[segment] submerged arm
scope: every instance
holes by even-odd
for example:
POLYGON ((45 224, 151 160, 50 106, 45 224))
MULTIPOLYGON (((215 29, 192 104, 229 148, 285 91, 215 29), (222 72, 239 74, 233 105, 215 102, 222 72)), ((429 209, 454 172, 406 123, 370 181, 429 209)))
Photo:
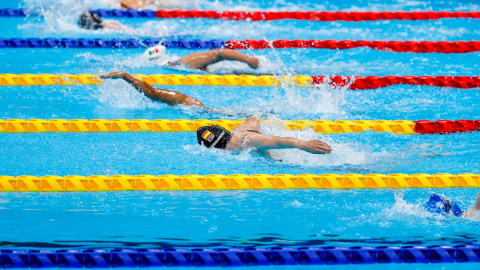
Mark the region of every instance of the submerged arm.
POLYGON ((259 134, 249 134, 245 141, 246 147, 254 147, 260 150, 281 149, 297 148, 314 154, 326 154, 331 153, 332 149, 329 145, 321 141, 315 139, 306 141, 291 137, 282 137, 269 135, 259 134))
POLYGON ((162 89, 156 88, 142 80, 136 78, 129 74, 125 72, 115 72, 108 74, 99 76, 100 78, 105 79, 109 78, 112 79, 122 79, 130 84, 138 91, 144 94, 151 99, 165 103, 169 105, 176 105, 183 104, 189 106, 196 106, 206 108, 212 111, 212 109, 206 107, 199 101, 194 98, 178 92, 162 89))

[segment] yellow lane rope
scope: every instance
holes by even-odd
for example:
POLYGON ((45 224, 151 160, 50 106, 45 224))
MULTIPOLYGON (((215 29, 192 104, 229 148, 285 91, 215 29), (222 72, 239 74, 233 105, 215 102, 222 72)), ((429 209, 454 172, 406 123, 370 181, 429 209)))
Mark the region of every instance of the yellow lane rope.
MULTIPOLYGON (((42 119, 33 119, 29 120, 17 119, 10 119, 6 120, 0 120, 0 133, 49 132, 118 132, 141 131, 166 132, 190 132, 195 131, 202 126, 218 125, 223 127, 228 130, 232 130, 245 120, 227 120, 223 119, 211 120, 198 119, 196 120, 187 120, 183 119, 173 120, 160 119, 156 120, 137 119, 133 120, 117 119, 113 120, 99 119, 88 120, 84 119, 75 119, 71 120, 59 119, 46 120, 42 119)), ((312 128, 315 132, 323 134, 336 133, 348 133, 352 132, 359 133, 369 130, 377 132, 388 132, 398 134, 415 134, 415 123, 407 120, 398 120, 394 121, 388 120, 358 120, 354 121, 346 120, 339 120, 335 121, 321 120, 312 121, 308 120, 283 120, 286 130, 302 130, 306 128, 312 128)))
MULTIPOLYGON (((263 75, 259 76, 253 75, 158 75, 147 75, 137 74, 136 77, 142 79, 148 83, 160 85, 198 85, 221 86, 277 86, 286 83, 301 86, 311 86, 313 81, 311 76, 277 76, 263 75)), ((0 86, 22 86, 45 85, 81 85, 79 84, 96 85, 103 83, 96 75, 86 74, 70 75, 72 74, 41 74, 37 75, 31 74, 0 74, 0 86)))
POLYGON ((81 176, 45 176, 41 177, 29 176, 0 176, 0 192, 44 192, 67 191, 119 191, 142 190, 229 190, 254 189, 371 189, 394 188, 442 188, 465 187, 480 187, 479 175, 468 173, 454 175, 445 173, 431 175, 420 173, 411 175, 403 174, 369 174, 365 175, 357 174, 347 174, 343 175, 331 174, 316 175, 310 174, 291 175, 287 174, 269 175, 265 174, 245 175, 240 174, 230 175, 208 175, 204 176, 198 175, 162 175, 158 176, 152 175, 116 175, 112 176, 98 175, 85 177, 81 176))

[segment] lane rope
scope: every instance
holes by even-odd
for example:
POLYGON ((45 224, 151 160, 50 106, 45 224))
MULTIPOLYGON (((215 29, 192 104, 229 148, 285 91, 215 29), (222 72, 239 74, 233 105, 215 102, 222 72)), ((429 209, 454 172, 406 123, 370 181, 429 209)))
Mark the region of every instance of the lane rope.
MULTIPOLYGON (((434 20, 448 18, 472 18, 476 19, 480 18, 480 12, 472 11, 465 12, 461 11, 455 11, 451 12, 447 11, 383 11, 377 12, 325 11, 321 12, 311 11, 224 11, 202 10, 129 10, 107 9, 91 10, 103 17, 128 18, 160 18, 164 19, 183 18, 201 18, 231 20, 265 21, 291 19, 297 20, 320 21, 363 21, 386 20, 434 20)), ((21 17, 25 16, 25 12, 20 9, 0 9, 0 16, 7 17, 21 17)))
POLYGON ((225 176, 216 174, 203 176, 199 175, 156 175, 118 175, 108 176, 104 175, 82 176, 44 176, 40 177, 32 176, 0 176, 0 192, 89 192, 158 190, 173 191, 226 190, 281 189, 379 189, 392 188, 396 189, 417 188, 448 188, 465 187, 476 188, 480 187, 480 178, 478 174, 464 173, 455 175, 447 173, 431 174, 418 173, 409 175, 400 173, 396 174, 369 174, 365 175, 357 174, 347 174, 343 175, 333 174, 324 174, 320 175, 310 174, 302 174, 298 175, 284 174, 271 175, 263 174, 248 175, 238 174, 225 176))
MULTIPOLYGON (((4 120, 0 119, 0 133, 28 133, 51 132, 136 132, 140 131, 149 132, 193 132, 198 130, 202 126, 206 126, 217 125, 231 131, 245 120, 232 120, 222 119, 210 120, 200 119, 192 120, 180 119, 174 120, 158 119, 154 120, 140 119, 129 120, 123 119, 116 119, 112 120, 102 119, 75 119, 71 120, 59 119, 43 120, 45 119, 32 119, 28 120, 20 119, 10 119, 4 120)), ((408 120, 338 120, 334 121, 326 120, 283 120, 281 124, 287 130, 298 130, 311 129, 318 133, 325 134, 338 133, 360 133, 368 130, 381 133, 386 132, 397 134, 443 134, 461 132, 475 132, 480 131, 480 120, 439 120, 435 121, 425 120, 412 121, 408 120)), ((260 122, 266 122, 266 120, 260 120, 260 122)))
MULTIPOLYGON (((304 75, 292 76, 254 75, 178 75, 174 74, 168 75, 155 74, 151 75, 137 74, 135 76, 150 84, 163 85, 195 85, 218 86, 279 86, 284 84, 291 85, 310 87, 317 85, 327 84, 335 88, 347 87, 348 89, 355 90, 376 89, 400 84, 445 87, 468 89, 480 87, 480 76, 397 76, 357 76, 353 77, 339 76, 308 76, 304 75)), ((98 85, 103 83, 96 75, 86 74, 73 75, 69 74, 0 74, 0 86, 22 86, 45 85, 98 85)))
POLYGON ((275 265, 332 265, 394 263, 443 263, 480 262, 480 245, 459 245, 455 246, 439 245, 426 247, 422 246, 405 246, 401 247, 391 246, 367 247, 311 247, 289 248, 280 247, 272 248, 230 248, 208 249, 157 249, 153 248, 141 249, 129 249, 125 248, 111 249, 61 250, 0 250, 3 259, 0 263, 1 268, 85 268, 136 267, 201 267, 210 266, 235 267, 275 265))
POLYGON ((425 53, 466 53, 480 51, 480 41, 368 41, 362 40, 358 41, 346 40, 235 40, 181 40, 140 39, 128 38, 130 39, 110 39, 98 38, 94 39, 82 38, 77 39, 69 38, 46 38, 42 39, 38 38, 12 38, 10 39, 0 38, 0 48, 81 48, 85 49, 98 48, 121 49, 146 48, 154 46, 160 43, 168 48, 185 49, 221 49, 219 48, 238 49, 306 48, 323 49, 350 49, 364 47, 383 51, 398 52, 425 53))

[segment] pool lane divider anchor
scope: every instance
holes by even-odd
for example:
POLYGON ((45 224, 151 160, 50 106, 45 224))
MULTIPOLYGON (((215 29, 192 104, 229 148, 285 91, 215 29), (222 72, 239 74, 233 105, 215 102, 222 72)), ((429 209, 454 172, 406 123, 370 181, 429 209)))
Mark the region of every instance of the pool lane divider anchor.
MULTIPOLYGON (((103 119, 75 119, 71 120, 59 119, 43 120, 45 119, 32 119, 28 120, 20 119, 12 119, 4 120, 0 119, 0 133, 29 133, 52 132, 194 132, 203 126, 219 125, 231 131, 245 120, 235 120, 221 119, 211 120, 201 119, 191 120, 181 119, 173 120, 159 119, 155 120, 137 119, 132 120, 120 119, 109 120, 103 119)), ((349 120, 338 120, 334 121, 324 120, 283 120, 282 125, 287 130, 298 130, 311 129, 318 133, 323 134, 361 133, 367 131, 372 131, 381 133, 386 132, 397 134, 444 134, 460 132, 473 132, 480 131, 480 120, 440 120, 436 121, 422 120, 417 121, 401 120, 357 120, 353 121, 349 120)), ((267 120, 259 120, 263 123, 267 120)))
MULTIPOLYGON (((433 20, 451 18, 472 18, 476 19, 480 18, 480 12, 472 11, 465 12, 461 11, 455 11, 451 12, 445 11, 372 11, 361 12, 341 11, 324 11, 320 12, 314 11, 224 11, 202 10, 141 10, 97 9, 92 11, 98 14, 102 17, 129 18, 153 18, 170 19, 199 18, 212 19, 235 20, 263 21, 293 19, 296 20, 321 21, 363 21, 386 20, 433 20)), ((21 17, 25 16, 25 12, 21 9, 0 9, 0 17, 21 17)))
POLYGON ((112 39, 98 38, 94 39, 82 38, 77 39, 69 38, 64 38, 60 39, 56 38, 12 38, 10 39, 0 38, 0 48, 66 48, 73 49, 77 48, 82 49, 102 48, 115 49, 126 49, 145 48, 154 46, 160 43, 168 48, 185 49, 219 49, 223 48, 232 49, 266 49, 299 48, 322 49, 349 49, 365 47, 377 50, 395 52, 426 53, 467 53, 480 51, 480 41, 372 41, 360 40, 356 41, 350 40, 269 40, 188 40, 184 39, 172 40, 163 40, 154 38, 146 39, 137 39, 133 38, 123 39, 112 39))
POLYGON ((157 190, 166 191, 198 191, 233 190, 251 190, 268 189, 272 190, 295 189, 381 189, 392 188, 396 189, 419 188, 449 188, 464 187, 476 188, 480 187, 480 175, 465 173, 455 175, 447 173, 431 174, 418 173, 409 175, 405 174, 369 174, 365 175, 357 174, 347 174, 343 175, 333 174, 324 174, 320 175, 310 174, 302 174, 298 175, 284 174, 271 175, 265 174, 243 175, 245 174, 223 175, 216 174, 203 176, 199 175, 156 175, 119 175, 107 176, 103 175, 81 176, 74 175, 61 177, 57 176, 0 176, 0 192, 84 192, 139 191, 157 190))
MULTIPOLYGON (((217 86, 279 86, 283 84, 310 87, 326 84, 334 88, 346 88, 352 90, 376 89, 396 85, 414 85, 446 87, 465 89, 480 88, 480 76, 471 77, 467 76, 370 76, 363 77, 361 76, 350 77, 342 76, 308 76, 304 75, 290 76, 256 75, 186 75, 169 74, 167 75, 157 74, 149 75, 137 74, 135 76, 151 84, 162 85, 194 85, 217 86)), ((104 83, 96 75, 86 74, 79 74, 75 75, 67 74, 0 74, 0 86, 26 86, 49 85, 98 85, 104 83)))
POLYGON ((401 247, 393 246, 363 247, 359 246, 355 247, 303 247, 245 248, 195 249, 157 249, 153 248, 137 249, 120 248, 115 249, 57 250, 0 250, 2 258, 0 264, 2 268, 99 268, 122 267, 209 267, 217 266, 228 267, 293 265, 338 265, 359 264, 414 263, 447 263, 480 262, 480 247, 476 245, 460 245, 454 246, 438 245, 436 246, 405 246, 401 247))

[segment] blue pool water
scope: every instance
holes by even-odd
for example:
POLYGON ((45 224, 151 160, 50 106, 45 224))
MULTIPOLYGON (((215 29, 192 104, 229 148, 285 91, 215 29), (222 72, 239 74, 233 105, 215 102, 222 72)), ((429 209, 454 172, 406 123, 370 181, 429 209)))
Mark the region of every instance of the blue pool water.
MULTIPOLYGON (((286 87, 244 87, 164 86, 197 97, 206 105, 225 112, 253 115, 270 120, 261 127, 264 133, 325 140, 333 146, 333 153, 325 157, 293 150, 273 151, 273 155, 284 162, 269 160, 249 152, 229 153, 198 147, 194 133, 0 134, 0 175, 68 175, 207 174, 398 173, 480 173, 479 161, 480 136, 476 133, 441 135, 399 135, 376 133, 318 135, 311 131, 288 131, 275 123, 280 119, 369 120, 480 119, 480 95, 477 89, 466 90, 402 85, 375 90, 353 91, 334 89, 325 85, 318 88, 286 87)), ((49 249, 103 247, 177 247, 185 248, 305 246, 389 246, 479 243, 478 221, 430 214, 421 207, 432 191, 446 195, 466 209, 474 203, 478 189, 424 189, 420 190, 303 190, 269 191, 71 193, 0 193, 0 248, 49 249)), ((141 37, 161 37, 180 36, 198 39, 308 39, 423 40, 480 40, 480 19, 448 19, 429 21, 318 22, 292 21, 250 22, 206 20, 159 20, 123 19, 124 23, 135 29, 141 37)), ((190 108, 172 107, 150 101, 123 82, 107 81, 99 86, 7 87, 0 88, 0 118, 85 119, 200 119, 237 118, 190 108)), ((262 58, 262 67, 256 71, 237 63, 219 63, 210 68, 210 73, 227 74, 239 69, 244 72, 298 75, 418 75, 478 76, 480 54, 419 54, 384 52, 363 48, 349 50, 296 49, 243 51, 262 58)), ((133 49, 0 49, 0 73, 96 74, 119 70, 140 74, 194 74, 198 71, 166 68, 141 60, 143 50, 133 49)), ((45 18, 0 18, 0 38, 23 37, 132 37, 126 33, 80 31, 75 24, 75 13, 83 8, 108 8, 107 1, 29 1, 2 1, 0 6, 41 11, 45 18)), ((480 5, 472 1, 304 1, 201 1, 191 8, 223 10, 435 10, 479 11, 480 5)), ((458 265, 409 265, 413 269, 452 269, 458 265)), ((172 60, 192 52, 172 49, 167 51, 172 60)), ((356 266, 329 266, 328 269, 363 269, 356 266)), ((372 266, 367 269, 394 269, 405 266, 372 266)), ((476 264, 461 264, 466 269, 477 269, 476 264)), ((301 269, 289 266, 274 269, 301 269)))

